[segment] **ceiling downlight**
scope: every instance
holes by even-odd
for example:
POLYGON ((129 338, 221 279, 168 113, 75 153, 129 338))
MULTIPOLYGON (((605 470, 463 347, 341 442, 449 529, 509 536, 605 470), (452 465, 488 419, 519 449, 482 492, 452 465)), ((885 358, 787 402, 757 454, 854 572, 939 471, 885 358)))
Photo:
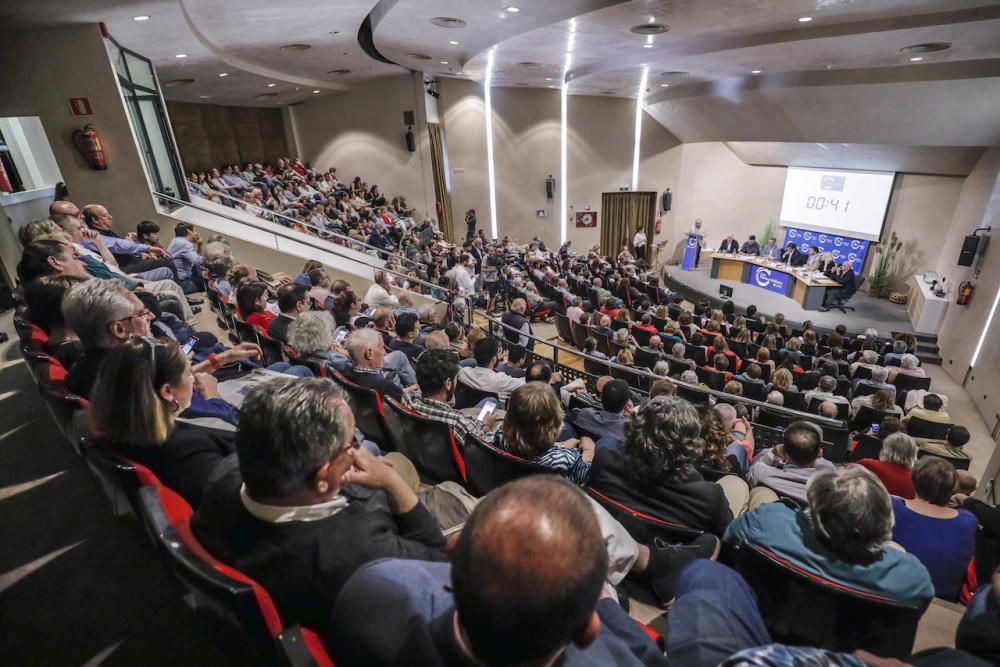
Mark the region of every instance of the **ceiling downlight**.
POLYGON ((900 52, 909 54, 920 53, 928 53, 942 51, 951 48, 952 44, 951 42, 929 42, 919 44, 911 45, 901 48, 900 52))
POLYGON ((450 17, 441 16, 430 19, 431 23, 439 27, 449 29, 458 29, 466 27, 467 23, 466 21, 458 18, 450 17))
POLYGON ((650 35, 657 35, 665 33, 670 30, 670 26, 659 23, 647 23, 643 24, 638 24, 633 26, 629 29, 632 33, 645 36, 650 35))

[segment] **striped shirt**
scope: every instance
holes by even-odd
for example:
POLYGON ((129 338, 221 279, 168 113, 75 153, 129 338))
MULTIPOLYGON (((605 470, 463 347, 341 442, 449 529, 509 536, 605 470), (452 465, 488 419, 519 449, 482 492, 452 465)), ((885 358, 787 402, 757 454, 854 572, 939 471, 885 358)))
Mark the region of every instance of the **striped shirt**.
MULTIPOLYGON (((566 477, 571 481, 582 486, 586 485, 589 479, 591 462, 583 460, 581 450, 564 448, 554 445, 539 455, 530 459, 531 462, 547 467, 566 477)), ((501 429, 495 434, 493 442, 494 446, 508 452, 513 453, 508 446, 501 429)))
POLYGON ((408 407, 428 419, 448 424, 452 429, 459 447, 464 444, 466 435, 471 434, 482 440, 485 436, 480 422, 468 416, 444 402, 422 397, 410 399, 408 407))

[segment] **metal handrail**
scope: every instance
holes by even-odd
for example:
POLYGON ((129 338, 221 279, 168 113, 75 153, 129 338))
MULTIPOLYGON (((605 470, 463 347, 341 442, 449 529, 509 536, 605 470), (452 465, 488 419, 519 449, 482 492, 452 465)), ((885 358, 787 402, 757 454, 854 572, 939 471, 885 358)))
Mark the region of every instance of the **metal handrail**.
POLYGON ((266 220, 268 215, 288 221, 293 224, 298 224, 326 235, 342 239, 351 244, 361 245, 382 254, 396 257, 403 261, 410 261, 397 253, 381 249, 361 241, 356 240, 333 231, 327 230, 303 221, 295 219, 277 212, 272 211, 217 190, 207 185, 195 183, 185 178, 186 185, 192 185, 199 189, 202 185, 215 194, 238 203, 243 207, 250 207, 265 214, 255 214, 259 217, 266 220))
MULTIPOLYGON (((827 418, 817 414, 807 413, 741 396, 726 393, 667 377, 676 385, 688 388, 714 397, 760 407, 796 418, 805 419, 826 426, 837 427, 842 425, 841 421, 827 418)), ((569 348, 531 334, 518 333, 540 344, 553 348, 553 361, 558 364, 558 353, 586 356, 583 351, 575 348, 569 348)), ((621 371, 647 377, 654 381, 663 378, 646 369, 627 366, 614 362, 609 359, 600 359, 602 364, 621 371)), ((495 328, 502 330, 507 327, 502 322, 484 311, 468 307, 470 324, 474 315, 489 323, 491 334, 495 328)), ((179 199, 170 195, 155 193, 157 197, 185 206, 189 206, 240 223, 245 222, 235 218, 179 199)), ((445 288, 404 274, 390 269, 378 269, 401 277, 412 283, 418 284, 434 290, 444 290, 445 288)), ((449 304, 450 300, 439 299, 428 293, 417 292, 437 303, 449 304)), ((357 258, 341 256, 365 266, 371 266, 357 258)), ((310 245, 309 240, 299 241, 310 245)))

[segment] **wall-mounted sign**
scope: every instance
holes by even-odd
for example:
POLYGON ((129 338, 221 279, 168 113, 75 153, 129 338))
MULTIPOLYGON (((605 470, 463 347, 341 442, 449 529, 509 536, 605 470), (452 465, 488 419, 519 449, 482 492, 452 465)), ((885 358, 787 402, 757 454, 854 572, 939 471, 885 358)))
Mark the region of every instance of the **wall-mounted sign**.
POLYGON ((84 97, 78 97, 74 98, 68 98, 73 116, 87 116, 92 115, 92 108, 88 98, 84 97))
POLYGON ((598 223, 598 211, 588 211, 586 212, 576 212, 576 228, 596 228, 598 223))
POLYGON ((540 209, 536 210, 536 217, 539 218, 543 218, 547 217, 547 211, 544 209, 540 209))

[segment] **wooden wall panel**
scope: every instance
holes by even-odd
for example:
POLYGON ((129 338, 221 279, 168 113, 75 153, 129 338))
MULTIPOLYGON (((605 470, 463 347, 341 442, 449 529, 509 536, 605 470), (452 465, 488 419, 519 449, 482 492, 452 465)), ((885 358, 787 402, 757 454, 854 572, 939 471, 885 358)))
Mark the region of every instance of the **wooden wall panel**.
POLYGON ((238 163, 271 161, 290 155, 280 109, 167 102, 168 111, 182 161, 186 172, 207 170, 225 163, 238 163))

